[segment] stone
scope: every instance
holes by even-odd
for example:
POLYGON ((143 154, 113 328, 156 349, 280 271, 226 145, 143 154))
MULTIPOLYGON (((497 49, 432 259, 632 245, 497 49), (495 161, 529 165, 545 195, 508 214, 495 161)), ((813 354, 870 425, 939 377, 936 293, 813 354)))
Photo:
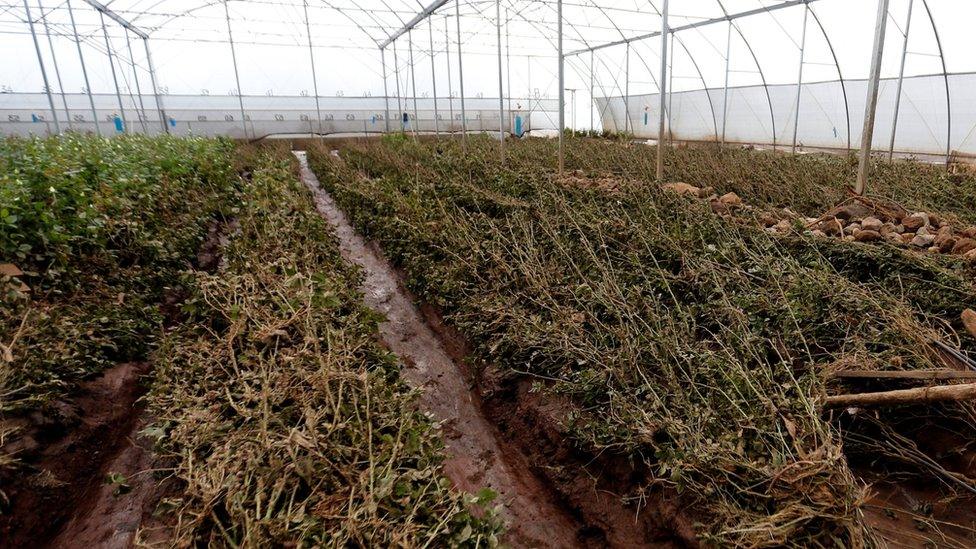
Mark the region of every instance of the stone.
POLYGON ((935 239, 935 236, 930 234, 917 234, 911 241, 911 245, 921 248, 927 248, 931 246, 935 239))
POLYGON ((769 227, 774 225, 779 221, 776 217, 770 213, 766 212, 759 213, 758 220, 762 226, 769 227))
POLYGON ((934 244, 939 248, 941 252, 946 253, 950 252, 957 240, 949 226, 944 226, 938 230, 934 244))
POLYGON ((898 234, 895 225, 891 223, 884 223, 876 230, 884 236, 891 234, 898 234))
POLYGON ((902 245, 905 243, 902 240, 902 236, 899 234, 894 232, 890 232, 886 234, 882 234, 883 238, 895 244, 902 245))
POLYGON ((829 219, 821 222, 816 228, 828 235, 835 236, 839 236, 843 234, 843 227, 840 221, 836 219, 829 219))
POLYGON ((934 233, 930 230, 929 226, 923 226, 918 228, 915 232, 919 235, 925 235, 932 234, 934 233))
POLYGON ((718 215, 729 215, 729 206, 725 204, 718 200, 711 200, 710 205, 712 212, 718 215))
POLYGON ((861 222, 861 227, 863 230, 879 232, 883 224, 881 220, 873 216, 869 216, 864 218, 861 222))
POLYGON ((785 219, 777 222, 772 228, 777 232, 787 232, 791 229, 792 225, 790 221, 785 219))
POLYGON ((914 238, 916 236, 915 233, 907 232, 900 235, 900 236, 903 242, 907 244, 911 242, 914 238))
POLYGON ((958 239, 951 249, 951 253, 956 254, 964 254, 968 252, 976 249, 976 239, 963 237, 958 239))
POLYGON ((0 276, 8 276, 10 277, 21 276, 25 273, 15 265, 10 263, 0 263, 0 276))
POLYGON ((700 189, 696 186, 681 182, 676 182, 674 183, 669 183, 662 185, 662 189, 666 191, 673 192, 677 194, 698 197, 700 189))
POLYGON ((932 213, 928 213, 929 223, 935 228, 941 228, 943 225, 943 221, 939 215, 932 213))
POLYGON ((855 239, 854 235, 845 235, 843 238, 844 241, 852 242, 856 240, 855 239))
POLYGON ((845 227, 843 231, 845 235, 852 235, 861 230, 861 225, 855 222, 850 224, 845 227))
POLYGON ((959 235, 963 237, 968 238, 976 239, 976 226, 971 226, 973 227, 968 227, 959 232, 959 235))
POLYGON ((733 192, 729 192, 721 196, 718 200, 724 204, 731 206, 737 206, 742 204, 742 200, 737 194, 733 192))
POLYGON ((861 242, 874 242, 882 239, 882 235, 878 232, 873 230, 860 230, 854 235, 856 241, 861 242))
POLYGON ((925 227, 929 225, 929 219, 926 213, 915 213, 902 218, 901 223, 905 228, 906 231, 916 232, 919 228, 925 227))
POLYGON ((714 194, 714 188, 710 186, 706 186, 701 188, 698 193, 698 197, 704 199, 714 194))
POLYGON ((976 338, 976 311, 967 308, 962 312, 961 317, 962 322, 967 331, 972 337, 976 338))
POLYGON ((839 219, 847 219, 862 218, 872 214, 871 209, 864 205, 859 203, 853 203, 836 209, 836 212, 832 214, 839 219))
POLYGON ((964 254, 963 253, 963 258, 970 262, 976 264, 976 249, 972 250, 969 251, 964 254))
POLYGON ((810 231, 811 236, 818 237, 824 237, 828 236, 822 231, 818 229, 813 229, 815 230, 810 231))

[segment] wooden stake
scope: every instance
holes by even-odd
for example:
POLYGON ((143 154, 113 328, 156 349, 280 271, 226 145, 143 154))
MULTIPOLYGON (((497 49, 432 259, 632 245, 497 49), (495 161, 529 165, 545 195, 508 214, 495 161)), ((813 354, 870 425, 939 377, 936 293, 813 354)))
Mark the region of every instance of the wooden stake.
POLYGON ((844 379, 905 379, 914 380, 937 379, 976 379, 976 371, 936 370, 905 370, 887 371, 865 370, 845 370, 832 373, 829 377, 844 379))
POLYGON ((865 393, 828 396, 825 402, 825 407, 864 406, 914 404, 943 401, 956 401, 976 399, 976 383, 954 385, 945 385, 899 390, 865 393))

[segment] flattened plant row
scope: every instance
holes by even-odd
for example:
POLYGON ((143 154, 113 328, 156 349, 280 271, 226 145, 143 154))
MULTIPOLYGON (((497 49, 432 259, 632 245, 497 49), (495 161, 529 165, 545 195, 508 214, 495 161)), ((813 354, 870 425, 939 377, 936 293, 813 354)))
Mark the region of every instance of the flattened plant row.
MULTIPOLYGON (((337 160, 325 146, 309 151, 312 169, 366 237, 378 241, 420 298, 441 308, 448 322, 470 340, 477 360, 502 366, 511 379, 531 378, 540 392, 569 398, 562 417, 566 436, 592 455, 611 453, 631 461, 638 474, 629 495, 636 509, 649 493, 665 488, 677 493, 696 521, 700 540, 721 545, 770 546, 859 545, 877 540, 861 511, 866 492, 849 467, 850 460, 886 448, 886 455, 910 455, 893 449, 928 421, 944 421, 959 433, 976 434, 970 404, 940 404, 925 408, 923 422, 908 412, 894 413, 890 422, 845 418, 843 432, 822 411, 823 396, 837 389, 823 372, 841 369, 937 369, 945 366, 930 340, 946 340, 972 351, 976 343, 959 328, 959 314, 976 301, 971 271, 937 257, 916 256, 888 245, 863 245, 795 235, 771 235, 758 223, 731 223, 712 214, 708 205, 627 180, 558 181, 540 160, 544 146, 533 140, 512 143, 507 170, 497 165, 491 141, 419 143, 391 137, 380 144, 344 146, 337 160)), ((893 459, 890 467, 899 473, 945 479, 952 472, 893 459)), ((569 151, 577 166, 603 159, 586 156, 599 143, 569 151)))
POLYGON ((175 463, 175 476, 186 489, 169 501, 176 544, 261 547, 293 543, 302 546, 440 546, 495 545, 499 531, 490 511, 478 518, 470 511, 488 501, 454 492, 440 471, 442 445, 428 418, 417 409, 411 391, 400 381, 397 361, 376 342, 377 316, 360 304, 357 272, 343 263, 330 227, 315 211, 310 194, 299 182, 295 160, 286 149, 273 148, 251 153, 250 179, 243 183, 237 231, 222 253, 224 267, 212 274, 196 272, 185 282, 192 292, 182 308, 190 317, 167 337, 156 354, 156 375, 149 399, 149 412, 156 422, 148 431, 158 438, 159 450, 175 463))

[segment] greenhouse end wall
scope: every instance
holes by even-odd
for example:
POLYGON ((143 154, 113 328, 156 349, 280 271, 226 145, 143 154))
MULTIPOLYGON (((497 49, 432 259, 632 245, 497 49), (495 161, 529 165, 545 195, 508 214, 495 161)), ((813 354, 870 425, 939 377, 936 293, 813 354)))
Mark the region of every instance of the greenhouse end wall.
MULTIPOLYGON (((894 149, 896 153, 976 157, 976 73, 906 77, 903 82, 894 149)), ((860 145, 866 95, 867 80, 837 80, 802 84, 796 140, 798 148, 857 149, 860 145)), ((793 140, 797 86, 792 85, 729 87, 726 136, 728 142, 791 147, 793 140)), ((724 91, 721 87, 712 89, 676 92, 667 99, 671 111, 670 126, 674 139, 690 141, 721 141, 724 91)), ((872 148, 881 152, 889 150, 897 90, 897 79, 882 79, 880 86, 872 148)), ((629 131, 639 137, 656 139, 658 128, 658 94, 629 96, 629 131)), ((620 131, 627 129, 624 97, 596 99, 596 109, 605 129, 620 131)))

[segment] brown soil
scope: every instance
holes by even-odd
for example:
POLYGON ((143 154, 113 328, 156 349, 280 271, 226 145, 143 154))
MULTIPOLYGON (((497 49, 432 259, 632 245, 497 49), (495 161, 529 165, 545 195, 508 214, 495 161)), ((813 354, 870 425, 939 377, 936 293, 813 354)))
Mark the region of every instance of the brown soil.
POLYGON ((137 400, 145 391, 138 380, 150 367, 145 363, 122 363, 104 372, 97 378, 85 383, 73 399, 55 406, 59 413, 47 416, 36 414, 22 421, 23 433, 6 450, 15 451, 27 473, 18 476, 18 482, 4 489, 10 499, 10 513, 0 517, 0 547, 130 547, 146 505, 151 499, 156 484, 149 473, 149 453, 135 441, 142 407, 137 400), (114 495, 118 485, 106 484, 110 472, 123 475, 130 491, 114 495))
MULTIPOLYGON (((584 458, 573 450, 560 435, 557 419, 559 407, 528 391, 528 383, 490 385, 487 402, 481 398, 474 375, 461 358, 467 351, 462 339, 449 336, 435 314, 427 323, 388 262, 359 236, 308 167, 303 152, 296 152, 300 162, 302 178, 314 195, 318 210, 336 230, 343 257, 362 268, 365 276, 362 288, 366 304, 387 317, 380 327, 380 339, 405 362, 404 377, 411 385, 422 389, 420 403, 442 424, 448 456, 444 466, 445 473, 459 489, 473 492, 487 486, 497 492, 508 527, 506 543, 521 547, 583 547, 673 545, 677 539, 694 545, 694 535, 674 508, 663 505, 651 509, 625 505, 622 498, 630 493, 633 467, 584 458)), ((642 506, 663 504, 664 498, 659 493, 643 500, 642 506)))

